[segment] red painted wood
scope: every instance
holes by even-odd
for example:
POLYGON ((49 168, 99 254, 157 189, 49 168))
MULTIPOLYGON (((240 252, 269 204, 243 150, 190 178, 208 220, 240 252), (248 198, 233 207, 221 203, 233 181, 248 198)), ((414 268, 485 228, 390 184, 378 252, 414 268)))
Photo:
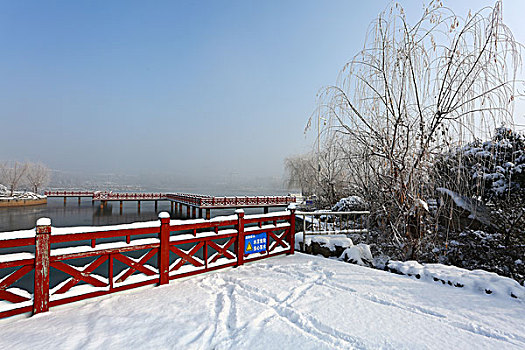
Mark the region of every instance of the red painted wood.
POLYGON ((245 212, 241 211, 237 213, 238 217, 238 223, 236 227, 237 231, 238 231, 237 246, 237 265, 240 266, 244 264, 244 247, 245 243, 244 230, 245 221, 244 223, 244 213, 245 212))
POLYGON ((219 245, 212 241, 207 242, 208 245, 217 251, 218 254, 210 261, 210 263, 214 263, 215 262, 222 256, 223 256, 229 259, 233 259, 237 258, 227 249, 236 241, 236 237, 232 237, 223 247, 220 247, 219 245))
POLYGON ((103 255, 110 254, 122 253, 140 250, 150 249, 159 247, 158 242, 157 244, 139 245, 127 247, 118 248, 110 249, 102 249, 88 252, 80 253, 65 254, 61 255, 53 256, 51 257, 51 261, 59 261, 78 258, 83 258, 103 255))
POLYGON ((154 227, 142 228, 131 229, 115 230, 80 233, 57 235, 51 235, 51 243, 61 243, 95 239, 121 237, 129 235, 134 235, 157 234, 159 231, 159 226, 154 227))
POLYGON ((221 227, 228 226, 233 226, 237 224, 237 220, 227 220, 229 221, 214 222, 206 221, 199 223, 186 224, 182 224, 170 225, 170 231, 178 231, 198 229, 214 228, 216 227, 223 226, 221 227))
POLYGON ((60 294, 65 292, 75 285, 81 280, 90 284, 97 287, 103 287, 107 286, 105 283, 89 275, 90 273, 107 260, 108 256, 104 255, 87 266, 83 271, 78 268, 67 264, 61 261, 56 261, 51 263, 52 267, 57 269, 68 274, 73 277, 63 287, 59 289, 56 293, 60 294))
POLYGON ((36 231, 35 260, 34 295, 33 314, 49 311, 49 284, 50 262, 50 246, 51 226, 37 226, 36 231))
POLYGON ((209 269, 208 268, 208 246, 211 241, 210 242, 206 241, 204 245, 203 258, 204 258, 205 270, 209 269))
POLYGON ((11 292, 3 290, 0 290, 0 299, 8 301, 12 303, 20 303, 22 302, 32 300, 25 297, 20 296, 11 292))
POLYGON ((265 232, 274 231, 288 230, 289 226, 281 227, 267 227, 259 228, 259 227, 255 230, 253 230, 253 225, 250 229, 250 231, 245 231, 245 234, 257 234, 265 232))
POLYGON ((287 244, 288 243, 283 242, 286 237, 286 231, 280 236, 276 235, 273 231, 268 231, 268 235, 267 244, 269 244, 269 239, 270 237, 274 239, 274 243, 271 247, 267 246, 267 251, 268 253, 272 251, 279 245, 285 248, 289 248, 287 244))
POLYGON ((34 246, 35 244, 35 238, 19 238, 21 239, 16 239, 0 240, 0 248, 8 248, 17 247, 30 246, 34 246))
POLYGON ((27 306, 25 307, 12 309, 10 310, 0 312, 0 319, 3 318, 11 317, 12 316, 25 313, 28 313, 32 311, 32 306, 27 306))
POLYGON ((7 262, 0 263, 0 269, 26 265, 31 264, 31 266, 34 266, 34 259, 25 259, 23 260, 19 260, 15 261, 7 262))
POLYGON ((254 223, 262 222, 270 220, 275 221, 281 221, 285 220, 288 221, 290 217, 289 214, 285 214, 283 215, 275 216, 271 216, 271 218, 251 218, 245 219, 245 223, 247 224, 254 223))
POLYGON ((169 227, 170 219, 169 217, 167 218, 161 218, 161 224, 160 231, 159 235, 160 245, 158 256, 159 280, 159 284, 165 284, 169 283, 169 259, 170 251, 169 247, 170 243, 169 241, 170 237, 170 231, 169 227))
POLYGON ((218 234, 214 236, 203 237, 199 237, 181 240, 173 241, 169 243, 173 245, 178 245, 192 243, 209 241, 223 238, 227 238, 237 236, 237 233, 230 233, 228 234, 218 234))
POLYGON ((115 258, 125 264, 129 266, 128 270, 115 282, 119 283, 122 282, 130 276, 136 271, 138 271, 150 276, 157 274, 158 273, 147 266, 143 265, 157 253, 157 249, 153 249, 147 253, 137 262, 131 259, 127 256, 120 254, 115 254, 115 258))
POLYGON ((108 264, 108 275, 109 289, 113 291, 114 285, 113 279, 114 281, 113 274, 114 274, 113 270, 113 256, 112 254, 108 254, 109 259, 108 264))
POLYGON ((289 222, 290 222, 289 236, 290 246, 290 250, 289 254, 294 254, 295 252, 295 209, 291 209, 290 212, 290 218, 289 222))
MULTIPOLYGON (((97 259, 87 266, 82 270, 72 267, 76 272, 70 275, 73 277, 59 289, 54 293, 59 294, 64 293, 70 289, 81 281, 89 283, 95 286, 102 287, 107 285, 88 275, 94 271, 98 267, 103 263, 108 260, 108 255, 103 255, 97 259), (90 280, 97 281, 98 285, 91 282, 90 280)), ((61 262, 51 263, 51 266, 58 269, 64 271, 59 267, 56 266, 63 263, 61 262)), ((65 272, 69 274, 69 272, 63 271, 65 272)))
POLYGON ((188 253, 186 253, 180 249, 175 246, 170 246, 170 250, 174 253, 178 255, 181 259, 170 271, 178 270, 183 264, 184 266, 184 262, 187 262, 197 267, 201 267, 204 266, 202 263, 194 259, 193 255, 206 243, 203 241, 194 246, 188 253))
POLYGON ((4 291, 9 286, 17 281, 33 269, 33 266, 29 265, 22 267, 5 278, 1 281, 0 286, 0 291, 4 291))

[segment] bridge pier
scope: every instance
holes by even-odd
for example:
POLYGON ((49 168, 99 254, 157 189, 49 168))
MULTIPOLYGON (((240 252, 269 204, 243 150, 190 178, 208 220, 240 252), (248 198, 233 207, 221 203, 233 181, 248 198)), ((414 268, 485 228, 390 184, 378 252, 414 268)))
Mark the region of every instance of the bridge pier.
POLYGON ((199 208, 199 218, 203 218, 203 209, 201 208, 199 208))
POLYGON ((266 206, 262 208, 264 208, 264 214, 268 214, 269 210, 269 208, 270 207, 266 206))
POLYGON ((120 201, 120 215, 124 214, 123 213, 123 201, 120 201))
POLYGON ((209 220, 210 220, 211 216, 211 209, 206 209, 206 219, 209 220))
POLYGON ((141 201, 140 200, 136 202, 138 203, 137 209, 138 213, 140 213, 141 205, 141 201))
POLYGON ((159 201, 155 200, 155 212, 157 212, 158 208, 158 202, 159 201))
POLYGON ((66 206, 67 198, 68 197, 64 196, 64 206, 66 206))
POLYGON ((190 216, 190 207, 191 206, 187 205, 187 210, 186 217, 189 218, 190 216))
POLYGON ((80 207, 81 203, 81 198, 79 195, 78 200, 78 204, 80 207))
POLYGON ((194 205, 192 208, 192 218, 195 219, 196 217, 196 208, 194 205))
POLYGON ((170 202, 171 206, 170 214, 173 216, 174 212, 174 202, 172 201, 170 202))

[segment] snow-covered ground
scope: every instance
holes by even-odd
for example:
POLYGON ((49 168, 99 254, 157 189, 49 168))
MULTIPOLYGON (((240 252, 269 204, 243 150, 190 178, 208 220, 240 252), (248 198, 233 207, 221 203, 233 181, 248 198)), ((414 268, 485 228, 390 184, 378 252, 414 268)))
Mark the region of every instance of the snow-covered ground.
POLYGON ((473 292, 467 289, 450 287, 329 259, 297 253, 293 256, 283 256, 188 279, 172 281, 170 285, 125 293, 55 308, 51 312, 26 319, 7 319, 0 322, 0 348, 7 349, 139 349, 241 349, 377 349, 432 348, 483 349, 525 348, 525 305, 521 300, 473 292))

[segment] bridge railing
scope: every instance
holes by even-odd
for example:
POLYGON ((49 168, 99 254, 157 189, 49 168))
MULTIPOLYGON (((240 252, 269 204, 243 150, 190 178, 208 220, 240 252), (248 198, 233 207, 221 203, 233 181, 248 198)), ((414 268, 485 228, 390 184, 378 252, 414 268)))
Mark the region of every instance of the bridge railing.
POLYGON ((281 205, 287 205, 295 202, 295 197, 289 196, 236 196, 234 197, 209 197, 201 199, 201 205, 205 207, 226 206, 234 207, 249 206, 281 205))
POLYGON ((345 234, 368 233, 369 219, 370 211, 348 211, 344 212, 324 211, 307 212, 297 211, 296 216, 301 219, 303 228, 302 233, 303 237, 302 242, 306 242, 305 238, 308 235, 322 235, 345 234))
POLYGON ((166 198, 169 199, 185 204, 195 206, 201 206, 202 202, 203 199, 208 198, 210 197, 207 196, 190 194, 178 193, 170 193, 165 195, 166 198))
POLYGON ((93 196, 93 200, 163 200, 165 197, 165 195, 161 193, 143 193, 139 192, 135 193, 125 193, 103 192, 95 192, 93 196))
POLYGON ((74 197, 81 196, 93 196, 94 192, 92 191, 44 191, 44 195, 49 196, 69 197, 70 196, 74 197))
POLYGON ((0 233, 0 318, 23 313, 39 313, 47 311, 51 307, 134 288, 157 284, 167 284, 170 280, 232 266, 240 266, 246 261, 253 261, 277 255, 294 253, 295 223, 294 208, 288 211, 268 214, 244 216, 242 209, 234 215, 206 220, 171 220, 168 213, 160 213, 158 221, 100 227, 84 227, 52 228, 50 219, 39 219, 35 230, 0 233), (261 245, 263 235, 265 249, 250 252, 255 241, 261 245))

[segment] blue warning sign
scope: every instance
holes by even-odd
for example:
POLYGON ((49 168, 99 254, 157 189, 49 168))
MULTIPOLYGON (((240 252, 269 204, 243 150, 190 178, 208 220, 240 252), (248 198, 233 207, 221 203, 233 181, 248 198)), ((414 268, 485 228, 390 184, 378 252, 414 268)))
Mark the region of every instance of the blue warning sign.
POLYGON ((267 234, 268 233, 264 232, 256 235, 249 235, 245 236, 245 254, 250 254, 260 252, 265 252, 267 248, 267 234))

